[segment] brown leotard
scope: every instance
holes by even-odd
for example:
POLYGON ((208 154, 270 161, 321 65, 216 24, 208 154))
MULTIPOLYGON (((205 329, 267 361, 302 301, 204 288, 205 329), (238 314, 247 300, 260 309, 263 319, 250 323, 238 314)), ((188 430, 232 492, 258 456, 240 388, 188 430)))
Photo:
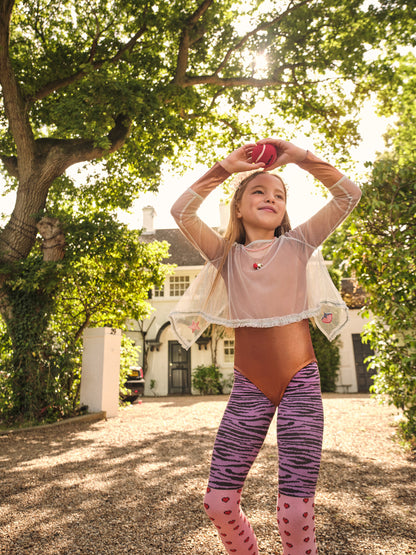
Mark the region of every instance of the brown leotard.
POLYGON ((307 319, 284 326, 276 326, 268 328, 260 328, 240 327, 235 329, 235 358, 234 365, 236 369, 253 383, 277 406, 281 399, 288 384, 297 372, 316 359, 309 331, 309 324, 307 319))

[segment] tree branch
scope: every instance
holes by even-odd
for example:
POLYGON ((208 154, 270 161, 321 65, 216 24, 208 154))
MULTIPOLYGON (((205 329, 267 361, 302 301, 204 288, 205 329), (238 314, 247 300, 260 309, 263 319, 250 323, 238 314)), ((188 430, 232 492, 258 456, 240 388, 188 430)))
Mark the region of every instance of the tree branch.
POLYGON ((250 77, 221 78, 215 75, 208 75, 204 76, 187 77, 185 82, 180 85, 185 88, 197 85, 216 85, 222 87, 252 87, 257 88, 286 85, 293 85, 298 84, 294 81, 288 81, 272 78, 258 79, 250 77))
POLYGON ((251 37, 257 35, 261 31, 268 29, 281 21, 285 17, 290 13, 298 9, 304 5, 310 2, 312 0, 304 0, 297 4, 293 5, 292 1, 287 8, 280 14, 273 19, 272 20, 263 22, 254 29, 246 34, 239 42, 229 49, 225 56, 223 60, 218 67, 215 72, 216 75, 226 66, 232 54, 241 49, 247 42, 251 37))
MULTIPOLYGON (((35 159, 36 163, 30 164, 31 172, 27 171, 24 181, 19 174, 19 187, 17 191, 16 202, 11 218, 0 235, 0 248, 3 260, 18 260, 26 257, 34 244, 36 233, 35 225, 37 216, 44 208, 49 189, 54 179, 62 174, 67 168, 76 163, 97 159, 120 148, 125 141, 129 133, 131 124, 122 114, 116 118, 114 127, 107 136, 110 144, 108 148, 97 147, 92 140, 72 139, 64 140, 45 138, 38 139, 35 143, 36 152, 35 159), (33 194, 33 183, 36 183, 36 194, 33 194)), ((56 256, 60 245, 53 245, 56 249, 47 256, 56 256)))
POLYGON ((9 40, 10 20, 14 4, 14 0, 4 0, 0 2, 0 83, 2 88, 5 113, 9 123, 9 128, 15 142, 18 154, 17 159, 26 161, 25 167, 30 168, 34 155, 34 139, 28 116, 28 106, 23 97, 14 72, 9 56, 9 40))
POLYGON ((130 133, 131 123, 124 115, 119 115, 115 120, 115 124, 113 128, 107 136, 110 143, 109 148, 95 146, 93 140, 81 139, 57 139, 43 138, 36 140, 37 152, 42 158, 47 159, 48 163, 45 166, 45 172, 54 172, 53 178, 55 178, 72 165, 78 163, 98 159, 105 155, 116 151, 122 146, 130 133))
POLYGON ((88 327, 91 319, 91 314, 88 312, 86 312, 86 316, 84 322, 80 325, 78 329, 74 335, 74 337, 71 343, 75 345, 82 335, 84 330, 88 327))
MULTIPOLYGON (((196 24, 212 4, 214 0, 204 0, 198 7, 192 15, 188 18, 182 33, 179 45, 175 75, 173 79, 174 84, 182 85, 184 79, 186 74, 186 70, 188 66, 189 54, 189 49, 192 43, 190 36, 190 31, 194 28, 196 24)), ((200 34, 197 39, 201 38, 200 34)))
POLYGON ((189 29, 194 27, 195 25, 205 13, 212 4, 214 0, 204 0, 198 7, 195 11, 188 19, 188 23, 187 25, 189 29))
MULTIPOLYGON (((267 29, 277 24, 289 14, 312 1, 313 0, 303 0, 295 5, 292 1, 286 9, 272 20, 263 22, 239 40, 234 46, 230 47, 223 59, 211 76, 190 77, 186 75, 189 57, 189 48, 191 44, 189 32, 191 27, 187 25, 183 32, 179 48, 177 67, 173 83, 183 87, 192 86, 198 84, 217 84, 221 86, 251 86, 258 87, 288 84, 294 83, 274 79, 262 80, 258 80, 239 78, 220 79, 217 75, 225 68, 233 54, 243 48, 250 38, 267 29)), ((203 5, 211 3, 207 0, 203 5)))
MULTIPOLYGON (((88 58, 88 64, 95 70, 100 69, 104 64, 109 63, 115 64, 120 60, 124 53, 132 50, 142 35, 146 32, 147 28, 145 23, 127 43, 123 44, 114 56, 110 58, 101 60, 93 61, 94 56, 98 39, 98 33, 94 38, 88 58)), ((43 99, 53 92, 75 83, 81 80, 86 75, 87 71, 83 69, 63 79, 59 79, 51 82, 45 85, 29 98, 29 102, 33 103, 34 101, 43 99)))

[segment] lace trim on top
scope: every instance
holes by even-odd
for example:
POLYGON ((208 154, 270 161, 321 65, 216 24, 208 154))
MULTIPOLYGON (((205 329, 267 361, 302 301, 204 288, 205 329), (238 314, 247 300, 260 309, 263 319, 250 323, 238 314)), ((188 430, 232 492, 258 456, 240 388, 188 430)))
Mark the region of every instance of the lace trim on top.
MULTIPOLYGON (((234 319, 222 318, 203 311, 196 313, 192 311, 188 312, 180 312, 172 311, 170 315, 173 324, 176 315, 183 317, 190 316, 201 316, 210 323, 222 325, 231 328, 245 327, 266 328, 278 326, 283 326, 317 316, 321 311, 321 305, 312 309, 309 309, 297 314, 288 315, 277 317, 272 317, 260 319, 234 319)), ((337 303, 330 301, 322 301, 322 304, 329 305, 342 309, 346 308, 345 303, 337 303)))

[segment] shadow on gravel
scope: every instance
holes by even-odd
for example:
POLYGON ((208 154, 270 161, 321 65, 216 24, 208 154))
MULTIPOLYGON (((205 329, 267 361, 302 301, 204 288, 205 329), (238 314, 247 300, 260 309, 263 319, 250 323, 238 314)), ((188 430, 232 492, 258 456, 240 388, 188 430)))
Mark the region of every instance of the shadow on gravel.
MULTIPOLYGON (((214 438, 213 430, 202 427, 197 431, 165 432, 142 440, 138 437, 120 445, 110 445, 95 439, 93 425, 62 429, 57 434, 53 430, 0 438, 0 465, 4 470, 0 479, 0 553, 13 555, 30 554, 91 554, 95 555, 133 553, 140 555, 187 555, 195 554, 218 555, 222 553, 214 531, 202 510, 202 502, 214 438), (70 460, 59 460, 70 452, 70 460), (42 457, 48 458, 42 467, 42 457)), ((414 510, 416 467, 412 465, 391 469, 382 468, 374 461, 344 455, 337 451, 324 451, 319 489, 321 499, 317 508, 318 537, 322 555, 368 555, 416 552, 415 532, 406 519, 414 510), (348 499, 348 511, 337 509, 337 499, 346 495, 348 499), (367 545, 371 536, 375 551, 362 550, 359 545, 367 545), (391 545, 402 545, 401 551, 389 551, 391 545)), ((274 516, 277 486, 277 464, 275 447, 265 445, 245 486, 244 509, 252 516, 262 555, 281 553, 274 516)))
MULTIPOLYGON (((317 537, 322 555, 387 555, 392 553, 414 555, 416 551, 416 533, 414 516, 416 493, 416 465, 412 463, 390 469, 374 461, 362 459, 358 456, 350 456, 338 451, 324 450, 317 492, 316 519, 317 523, 317 537), (367 546, 374 546, 370 551, 367 546)), ((259 504, 264 503, 274 516, 277 484, 273 477, 276 471, 275 447, 264 446, 256 462, 260 466, 260 470, 253 467, 245 489, 247 511, 254 511, 259 504), (268 486, 273 480, 273 487, 268 486)), ((256 532, 260 544, 268 544, 267 536, 271 532, 266 528, 256 526, 256 532)), ((264 551, 260 549, 260 553, 281 553, 281 551, 264 551)))
MULTIPOLYGON (((103 554, 134 553, 139 554, 181 554, 181 542, 203 526, 210 528, 205 515, 201 509, 213 440, 212 430, 202 428, 197 432, 168 432, 143 440, 131 441, 121 446, 100 445, 79 437, 88 427, 78 426, 76 431, 60 430, 60 437, 55 437, 56 431, 35 432, 0 438, 0 463, 4 470, 0 478, 0 553, 15 555, 24 553, 103 554), (58 458, 72 451, 72 462, 60 462, 58 458), (43 467, 37 460, 48 456, 48 463, 43 467), (83 452, 90 454, 82 460, 83 452)), ((188 553, 198 553, 197 549, 188 553)))
POLYGON ((391 469, 373 460, 364 459, 337 451, 326 450, 323 455, 318 491, 323 499, 319 504, 318 517, 320 522, 319 533, 320 544, 325 553, 339 553, 343 555, 354 555, 358 553, 370 553, 366 550, 359 551, 360 544, 375 545, 371 554, 405 553, 410 554, 416 553, 416 530, 414 526, 414 516, 416 493, 416 465, 411 463, 401 466, 396 465, 391 469), (338 509, 336 501, 342 498, 348 498, 348 511, 345 511, 345 503, 338 509), (338 545, 338 552, 331 550, 331 546, 338 545))

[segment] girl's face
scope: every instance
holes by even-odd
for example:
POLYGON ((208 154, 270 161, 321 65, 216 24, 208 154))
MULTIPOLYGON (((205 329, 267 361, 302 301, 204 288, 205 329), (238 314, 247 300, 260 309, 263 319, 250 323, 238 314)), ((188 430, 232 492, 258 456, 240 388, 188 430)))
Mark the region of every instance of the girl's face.
POLYGON ((281 180, 276 176, 264 172, 256 176, 248 183, 236 208, 236 216, 241 220, 246 232, 246 245, 256 240, 267 239, 273 239, 275 229, 281 225, 286 209, 286 194, 284 186, 281 180))

